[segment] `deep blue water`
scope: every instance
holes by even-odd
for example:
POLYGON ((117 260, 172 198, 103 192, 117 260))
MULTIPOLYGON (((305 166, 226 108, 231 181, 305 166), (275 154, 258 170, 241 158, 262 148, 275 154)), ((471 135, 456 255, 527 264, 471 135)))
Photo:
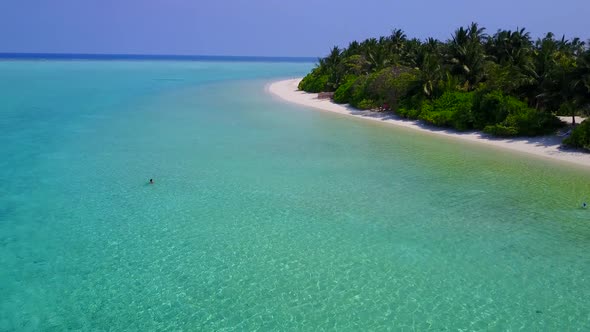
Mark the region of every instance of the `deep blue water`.
POLYGON ((129 54, 72 54, 50 53, 0 53, 0 59, 11 60, 104 60, 157 60, 180 61, 208 61, 253 62, 280 62, 303 63, 310 63, 316 61, 316 58, 306 57, 273 57, 251 56, 222 56, 200 55, 151 55, 129 54))

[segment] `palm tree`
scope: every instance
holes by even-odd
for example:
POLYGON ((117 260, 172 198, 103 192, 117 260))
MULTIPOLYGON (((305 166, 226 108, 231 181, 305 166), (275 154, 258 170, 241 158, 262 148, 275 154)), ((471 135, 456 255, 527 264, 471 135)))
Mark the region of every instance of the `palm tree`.
POLYGON ((484 65, 486 57, 482 43, 487 37, 484 32, 486 28, 480 28, 476 23, 472 23, 469 27, 465 28, 462 27, 456 30, 448 46, 448 60, 451 65, 452 74, 462 76, 468 89, 473 89, 479 82, 483 80, 485 74, 484 69, 484 65))
POLYGON ((403 47, 403 52, 401 56, 401 64, 408 67, 413 68, 418 68, 420 64, 419 58, 421 51, 422 43, 418 38, 413 38, 406 41, 403 47))
POLYGON ((500 30, 493 36, 488 39, 485 47, 488 57, 494 60, 496 64, 497 71, 509 77, 508 80, 504 80, 505 85, 501 89, 507 92, 517 92, 522 96, 527 96, 527 92, 533 87, 537 79, 537 75, 533 61, 533 44, 530 37, 530 34, 523 29, 517 29, 516 31, 506 30, 500 30))
POLYGON ((526 32, 524 28, 515 31, 507 30, 499 30, 494 36, 489 38, 486 44, 486 53, 494 57, 499 64, 508 64, 525 65, 530 61, 529 57, 532 50, 533 44, 530 37, 530 33, 526 32))
POLYGON ((338 46, 334 46, 331 50, 329 54, 324 60, 324 64, 326 68, 326 72, 329 74, 329 77, 327 85, 333 90, 337 89, 338 85, 339 85, 344 73, 340 65, 342 59, 341 54, 342 56, 342 50, 338 46))
POLYGON ((572 42, 572 46, 576 59, 576 65, 572 70, 569 77, 572 94, 572 103, 575 107, 572 111, 572 121, 575 125, 575 114, 576 110, 587 111, 590 106, 590 48, 585 49, 583 42, 576 38, 572 42))
POLYGON ((437 39, 429 38, 420 48, 416 57, 416 61, 420 71, 419 78, 421 82, 423 92, 428 98, 433 99, 435 96, 435 90, 438 84, 442 79, 444 75, 443 71, 441 51, 441 44, 437 39))
POLYGON ((399 64, 403 55, 404 49, 405 44, 407 40, 406 34, 400 29, 394 29, 388 37, 386 38, 385 49, 389 56, 390 57, 389 62, 395 64, 399 64))
POLYGON ((584 44, 578 37, 570 41, 563 37, 559 40, 555 39, 553 34, 549 33, 544 38, 537 41, 536 46, 536 64, 539 75, 538 86, 539 93, 537 97, 543 103, 543 107, 549 111, 559 111, 571 114, 573 124, 575 124, 575 115, 578 109, 583 108, 585 103, 585 92, 583 88, 585 85, 585 49, 584 44))
POLYGON ((333 46, 333 47, 330 51, 329 55, 325 58, 326 62, 327 67, 333 67, 337 65, 340 61, 341 49, 337 46, 333 46))
POLYGON ((393 49, 401 49, 401 48, 407 39, 407 37, 404 31, 400 29, 393 29, 390 36, 389 35, 389 39, 392 45, 393 49))
POLYGON ((586 94, 585 95, 586 100, 587 98, 587 102, 590 102, 590 44, 590 40, 588 43, 588 47, 585 52, 578 57, 577 69, 577 73, 579 80, 576 86, 579 86, 581 90, 580 93, 586 94))
POLYGON ((369 64, 369 69, 371 72, 379 70, 389 66, 390 60, 388 55, 384 48, 384 45, 375 38, 369 38, 361 43, 361 47, 363 50, 364 56, 366 60, 369 64))
POLYGON ((533 88, 529 92, 529 96, 536 101, 535 107, 538 109, 541 108, 547 108, 550 98, 549 99, 550 91, 555 90, 556 83, 552 76, 553 76, 556 63, 556 55, 560 48, 559 41, 556 40, 554 34, 550 32, 542 38, 536 40, 533 52, 533 61, 537 78, 533 88))
POLYGON ((361 53, 360 44, 357 40, 350 42, 347 48, 345 48, 342 52, 342 56, 344 57, 348 57, 354 55, 358 55, 361 53))

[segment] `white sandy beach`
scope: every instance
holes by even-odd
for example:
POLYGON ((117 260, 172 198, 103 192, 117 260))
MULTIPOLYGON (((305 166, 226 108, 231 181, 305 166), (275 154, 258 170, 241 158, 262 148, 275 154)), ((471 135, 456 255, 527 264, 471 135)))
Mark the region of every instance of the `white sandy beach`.
POLYGON ((562 138, 556 135, 539 137, 502 139, 494 138, 480 132, 459 132, 452 130, 433 127, 418 121, 406 120, 393 115, 370 111, 361 111, 346 105, 337 104, 328 99, 318 99, 316 94, 299 91, 297 87, 301 78, 278 81, 270 84, 267 88, 269 92, 289 102, 316 109, 383 123, 409 128, 427 133, 475 142, 519 152, 571 163, 590 168, 590 153, 561 149, 560 144, 562 138))

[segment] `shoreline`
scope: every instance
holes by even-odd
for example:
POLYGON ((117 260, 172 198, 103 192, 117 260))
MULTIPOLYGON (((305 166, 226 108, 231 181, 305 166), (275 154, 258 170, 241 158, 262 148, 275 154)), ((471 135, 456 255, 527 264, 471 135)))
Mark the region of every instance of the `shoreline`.
POLYGON ((391 114, 359 110, 347 105, 336 104, 329 99, 318 99, 316 93, 308 93, 298 90, 297 86, 301 78, 273 82, 266 86, 267 91, 285 101, 303 106, 320 110, 396 126, 431 134, 454 138, 486 145, 553 160, 590 168, 590 153, 573 150, 566 150, 561 148, 561 142, 563 138, 556 135, 533 137, 496 138, 477 131, 461 132, 450 129, 431 126, 420 121, 404 119, 391 114))

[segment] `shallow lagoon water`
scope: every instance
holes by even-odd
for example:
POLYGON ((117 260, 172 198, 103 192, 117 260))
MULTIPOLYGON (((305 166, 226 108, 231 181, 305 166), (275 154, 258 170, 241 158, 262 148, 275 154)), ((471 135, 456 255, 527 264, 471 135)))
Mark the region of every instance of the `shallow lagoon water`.
POLYGON ((582 169, 481 146, 316 111, 281 102, 264 91, 265 84, 279 78, 301 76, 313 66, 308 63, 126 61, 0 61, 0 196, 0 330, 319 330, 586 330, 590 329, 590 211, 579 208, 584 200, 590 201, 590 173, 582 169))

